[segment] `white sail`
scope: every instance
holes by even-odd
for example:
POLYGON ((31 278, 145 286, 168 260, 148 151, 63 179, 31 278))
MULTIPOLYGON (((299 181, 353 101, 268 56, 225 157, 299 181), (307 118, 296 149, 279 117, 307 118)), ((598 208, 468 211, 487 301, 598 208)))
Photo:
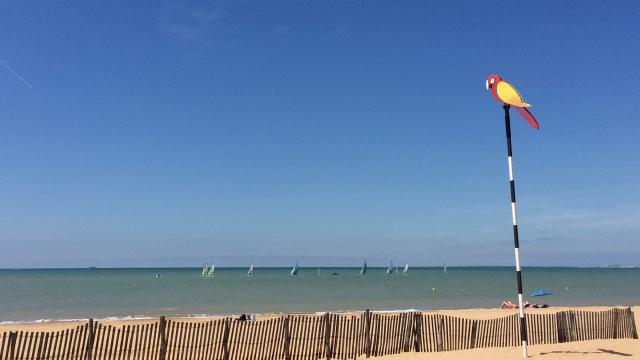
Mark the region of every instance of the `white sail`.
POLYGON ((203 276, 207 274, 208 268, 207 263, 205 263, 202 269, 202 274, 203 276))
POLYGON ((366 260, 365 260, 363 265, 360 271, 360 275, 365 275, 368 269, 367 265, 366 260))
POLYGON ((212 263, 212 265, 207 275, 210 276, 214 276, 215 270, 215 264, 212 263))
POLYGON ((405 264, 402 274, 404 275, 408 275, 409 265, 407 264, 409 263, 405 264))
POLYGON ((248 271, 247 276, 252 276, 254 271, 254 266, 252 262, 251 264, 248 271))
POLYGON ((298 263, 297 261, 295 265, 292 269, 290 273, 293 276, 297 275, 298 271, 298 263))
POLYGON ((447 268, 446 264, 444 264, 443 273, 446 274, 447 272, 447 268))
POLYGON ((389 266, 386 271, 387 274, 392 274, 393 272, 394 266, 392 261, 391 261, 389 266))

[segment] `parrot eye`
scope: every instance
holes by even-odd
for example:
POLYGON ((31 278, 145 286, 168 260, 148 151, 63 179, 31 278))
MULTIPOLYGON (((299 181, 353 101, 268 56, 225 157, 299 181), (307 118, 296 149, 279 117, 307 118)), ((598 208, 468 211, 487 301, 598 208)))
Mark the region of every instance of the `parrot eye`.
POLYGON ((494 78, 491 78, 490 81, 491 84, 494 84, 495 80, 494 78))

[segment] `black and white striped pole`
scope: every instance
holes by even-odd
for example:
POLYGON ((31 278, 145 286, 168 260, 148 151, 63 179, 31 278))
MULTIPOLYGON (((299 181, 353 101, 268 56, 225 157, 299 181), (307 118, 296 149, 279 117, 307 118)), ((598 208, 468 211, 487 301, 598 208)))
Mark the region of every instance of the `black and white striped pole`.
POLYGON ((522 349, 523 357, 527 358, 527 334, 526 319, 524 311, 523 292, 521 272, 519 247, 519 243, 517 219, 516 206, 515 185, 513 168, 511 136, 510 115, 510 105, 505 104, 503 107, 505 114, 505 123, 507 144, 508 158, 509 178, 511 198, 511 207, 513 228, 515 263, 518 302, 519 320, 522 349))

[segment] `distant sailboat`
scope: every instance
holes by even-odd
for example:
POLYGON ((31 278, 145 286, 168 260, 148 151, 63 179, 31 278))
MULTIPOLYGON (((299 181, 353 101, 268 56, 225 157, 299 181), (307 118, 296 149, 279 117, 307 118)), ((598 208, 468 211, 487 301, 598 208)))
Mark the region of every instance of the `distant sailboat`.
POLYGON ((367 265, 366 260, 365 260, 363 265, 360 271, 360 275, 365 275, 368 269, 367 265))
POLYGON ((320 276, 320 269, 318 266, 317 271, 317 276, 320 276))
POLYGON ((248 271, 247 276, 253 276, 254 271, 254 267, 253 263, 251 263, 248 271))
POLYGON ((404 276, 408 275, 409 265, 407 264, 409 263, 405 264, 404 269, 403 267, 402 275, 404 276))
POLYGON ((212 263, 212 266, 209 268, 208 269, 205 263, 205 265, 202 272, 202 276, 212 277, 215 276, 215 264, 212 263))
POLYGON ((391 261, 389 266, 387 270, 386 271, 387 274, 392 274, 394 270, 394 266, 392 261, 391 261))
POLYGON ((447 268, 446 264, 444 264, 443 271, 444 274, 447 274, 447 268))
POLYGON ((299 266, 298 267, 298 263, 296 260, 296 263, 294 267, 292 269, 290 273, 292 276, 296 276, 298 272, 299 266))

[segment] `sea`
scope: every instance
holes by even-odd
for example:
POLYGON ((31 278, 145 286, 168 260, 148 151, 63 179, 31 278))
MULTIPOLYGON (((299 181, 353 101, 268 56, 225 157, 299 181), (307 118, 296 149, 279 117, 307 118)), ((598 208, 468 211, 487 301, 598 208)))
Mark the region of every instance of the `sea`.
MULTIPOLYGON (((120 319, 164 316, 196 316, 286 313, 309 313, 329 311, 362 311, 366 309, 385 311, 414 309, 421 310, 483 308, 496 308, 505 300, 516 302, 516 281, 513 267, 448 267, 446 273, 442 267, 411 268, 406 276, 399 274, 386 274, 386 268, 369 268, 365 276, 360 275, 360 268, 318 268, 304 268, 300 268, 297 276, 290 276, 290 268, 256 268, 253 276, 247 276, 247 268, 217 268, 213 277, 202 277, 200 268, 172 268, 8 269, 0 270, 0 323, 87 319, 120 319)), ((590 268, 532 267, 523 269, 523 285, 526 299, 532 302, 554 306, 606 305, 634 305, 640 303, 640 268, 590 268), (531 292, 545 288, 552 294, 542 297, 532 297, 531 292)))

